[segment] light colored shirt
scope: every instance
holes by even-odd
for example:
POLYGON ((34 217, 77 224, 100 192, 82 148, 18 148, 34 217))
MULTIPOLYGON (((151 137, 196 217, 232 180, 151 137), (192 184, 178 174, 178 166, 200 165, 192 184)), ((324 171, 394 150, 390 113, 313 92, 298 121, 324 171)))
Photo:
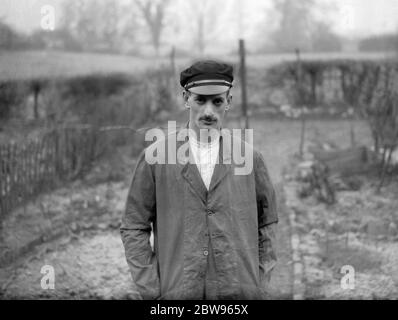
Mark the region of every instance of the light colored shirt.
POLYGON ((189 140, 192 153, 196 164, 202 179, 208 191, 209 189, 211 180, 217 160, 219 152, 219 138, 215 139, 210 143, 205 143, 198 141, 194 136, 190 136, 189 140))

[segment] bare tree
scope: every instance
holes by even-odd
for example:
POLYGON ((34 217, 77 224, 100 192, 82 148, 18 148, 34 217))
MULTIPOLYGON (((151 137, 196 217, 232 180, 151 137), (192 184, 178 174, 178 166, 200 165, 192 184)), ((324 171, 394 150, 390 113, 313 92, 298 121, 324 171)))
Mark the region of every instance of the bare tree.
POLYGON ((166 10, 171 0, 135 0, 136 3, 141 12, 148 27, 150 31, 151 38, 157 57, 159 54, 160 45, 161 41, 161 37, 163 29, 166 10))
POLYGON ((280 18, 279 25, 273 36, 273 38, 276 48, 283 51, 287 51, 291 52, 297 48, 304 50, 310 49, 310 25, 312 18, 312 11, 311 11, 315 4, 314 0, 274 0, 274 7, 280 18))
POLYGON ((184 13, 185 18, 184 25, 188 25, 192 31, 194 44, 195 49, 202 55, 204 54, 209 43, 212 40, 221 33, 223 25, 220 23, 228 12, 228 7, 234 4, 231 2, 220 0, 203 0, 199 1, 195 0, 182 0, 180 3, 184 13))
MULTIPOLYGON (((69 1, 63 2, 63 20, 62 25, 63 29, 68 31, 77 40, 81 43, 83 49, 87 50, 102 51, 119 51, 118 44, 123 40, 124 30, 120 26, 120 21, 124 21, 127 14, 123 9, 122 5, 116 0, 78 0, 73 2, 69 1)), ((129 30, 130 35, 135 30, 129 30)))
POLYGON ((109 51, 116 51, 117 49, 118 36, 119 36, 118 22, 120 18, 120 13, 118 4, 116 0, 109 0, 105 1, 101 1, 102 6, 100 15, 102 22, 99 26, 101 27, 100 33, 100 37, 101 41, 109 51))
POLYGON ((67 30, 81 43, 84 50, 91 50, 94 44, 98 42, 96 28, 96 17, 99 11, 98 7, 99 3, 95 0, 85 1, 81 0, 77 0, 76 2, 67 1, 63 2, 63 6, 62 10, 63 16, 62 23, 62 27, 67 30))
POLYGON ((0 49, 13 49, 18 41, 19 40, 19 36, 16 31, 15 31, 8 25, 4 22, 2 21, 2 17, 0 17, 0 49))
POLYGON ((297 48, 303 51, 339 51, 341 48, 340 38, 333 32, 327 20, 325 13, 331 14, 335 9, 333 6, 320 3, 314 0, 273 0, 274 8, 279 16, 279 23, 277 28, 272 37, 274 41, 275 48, 281 51, 292 52, 297 48), (320 11, 326 17, 318 17, 320 11))

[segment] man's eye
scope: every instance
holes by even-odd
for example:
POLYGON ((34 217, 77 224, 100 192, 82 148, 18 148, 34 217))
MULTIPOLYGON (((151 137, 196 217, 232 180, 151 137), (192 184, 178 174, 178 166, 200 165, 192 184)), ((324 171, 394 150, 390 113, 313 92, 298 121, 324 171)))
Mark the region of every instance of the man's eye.
POLYGON ((219 100, 215 100, 214 103, 216 105, 221 105, 223 102, 223 100, 217 99, 219 100))

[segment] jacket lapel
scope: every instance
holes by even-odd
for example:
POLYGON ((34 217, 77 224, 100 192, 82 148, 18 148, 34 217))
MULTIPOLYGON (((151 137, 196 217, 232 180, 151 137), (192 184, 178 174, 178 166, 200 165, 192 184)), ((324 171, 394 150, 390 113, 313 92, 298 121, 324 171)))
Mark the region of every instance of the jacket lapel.
POLYGON ((206 186, 205 186, 198 170, 196 164, 191 164, 189 163, 183 167, 181 173, 184 178, 191 186, 195 192, 204 203, 206 202, 207 196, 207 191, 206 186))
MULTIPOLYGON (((197 196, 205 203, 207 196, 207 190, 204 184, 197 167, 192 157, 191 162, 189 158, 193 156, 192 155, 189 148, 188 154, 184 153, 185 154, 177 154, 177 173, 182 175, 182 176, 189 184, 194 191, 197 196)), ((176 145, 178 151, 184 143, 189 143, 188 135, 184 141, 177 141, 176 145)), ((187 125, 185 128, 189 127, 187 125)))
POLYGON ((227 175, 231 169, 231 154, 230 141, 231 143, 230 137, 225 137, 226 132, 222 131, 220 138, 220 144, 218 160, 215 166, 214 170, 209 189, 209 193, 213 191, 227 175))
MULTIPOLYGON (((223 131, 221 131, 220 140, 220 144, 218 160, 215 166, 208 192, 200 175, 198 168, 192 158, 190 162, 190 157, 192 157, 192 153, 190 152, 183 154, 178 154, 177 159, 177 171, 189 184, 200 199, 205 203, 207 200, 207 194, 213 191, 227 175, 231 169, 231 137, 223 131)), ((188 135, 184 141, 177 141, 177 151, 185 143, 189 143, 188 135)), ((189 123, 184 127, 188 128, 189 123)))

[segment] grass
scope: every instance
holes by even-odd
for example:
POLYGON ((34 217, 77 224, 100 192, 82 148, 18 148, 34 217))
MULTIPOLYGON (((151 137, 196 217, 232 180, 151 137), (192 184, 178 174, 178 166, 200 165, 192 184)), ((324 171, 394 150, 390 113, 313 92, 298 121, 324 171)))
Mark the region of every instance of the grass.
MULTIPOLYGON (((382 263, 382 257, 375 252, 362 247, 358 247, 346 246, 344 244, 337 241, 330 241, 326 252, 326 246, 325 249, 326 264, 334 269, 339 273, 341 266, 348 265, 353 266, 357 272, 363 272, 379 268, 382 263)), ((341 277, 339 274, 339 279, 341 277)))
MULTIPOLYGON (((287 165, 290 157, 299 152, 299 148, 301 124, 300 120, 276 120, 268 119, 265 117, 257 117, 250 120, 250 125, 254 130, 254 144, 263 154, 268 166, 272 178, 276 181, 280 180, 283 167, 287 165)), ((349 140, 350 125, 348 120, 331 120, 326 119, 322 120, 310 120, 307 122, 304 149, 311 143, 320 142, 329 142, 334 144, 343 149, 350 147, 350 138, 349 140)), ((370 131, 366 121, 354 121, 355 135, 357 144, 371 146, 372 142, 370 131)))
POLYGON ((19 52, 7 52, 0 55, 0 80, 9 79, 28 79, 38 77, 46 77, 51 78, 76 76, 97 73, 134 73, 142 71, 149 67, 151 62, 144 59, 133 57, 118 55, 97 54, 83 53, 85 54, 49 51, 23 51, 19 52))
MULTIPOLYGON (((41 77, 66 77, 96 73, 120 73, 135 74, 160 65, 170 65, 169 57, 164 57, 159 59, 143 58, 124 55, 101 54, 89 53, 77 53, 54 51, 48 51, 32 51, 0 52, 0 80, 11 79, 27 79, 41 77)), ((247 67, 263 68, 283 61, 296 59, 293 53, 291 54, 277 54, 247 55, 247 67)), ((302 59, 376 59, 385 58, 388 54, 378 53, 318 53, 316 54, 302 54, 302 59)), ((176 60, 177 71, 188 65, 195 58, 180 58, 176 60)), ((224 55, 216 58, 222 59, 238 65, 239 57, 235 55, 224 55)))

